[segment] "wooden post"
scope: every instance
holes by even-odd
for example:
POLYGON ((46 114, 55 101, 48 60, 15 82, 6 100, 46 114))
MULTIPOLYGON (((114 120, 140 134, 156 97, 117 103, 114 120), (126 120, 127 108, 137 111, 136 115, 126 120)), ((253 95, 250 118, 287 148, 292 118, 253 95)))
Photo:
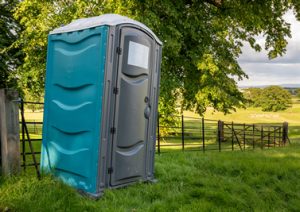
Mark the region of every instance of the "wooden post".
POLYGON ((20 172, 20 149, 19 126, 19 109, 17 101, 19 97, 17 92, 9 89, 0 89, 0 129, 1 159, 1 171, 0 169, 2 175, 8 175, 15 174, 20 172))
POLYGON ((286 122, 283 123, 283 128, 282 137, 283 145, 285 145, 288 139, 288 123, 286 122))

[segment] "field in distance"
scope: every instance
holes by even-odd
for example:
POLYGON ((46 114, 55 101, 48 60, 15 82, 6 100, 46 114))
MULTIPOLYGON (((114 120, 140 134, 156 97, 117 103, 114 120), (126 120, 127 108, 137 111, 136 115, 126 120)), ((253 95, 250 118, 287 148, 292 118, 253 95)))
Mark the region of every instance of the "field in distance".
MULTIPOLYGON (((287 109, 286 111, 272 112, 264 112, 259 108, 252 108, 252 107, 244 109, 237 109, 237 111, 230 114, 224 115, 223 113, 214 111, 212 108, 208 108, 208 109, 204 116, 207 119, 220 120, 230 122, 234 121, 236 123, 262 124, 263 123, 278 123, 289 122, 289 136, 292 142, 300 141, 300 100, 295 98, 294 97, 292 107, 287 109)), ((196 117, 200 117, 199 115, 191 111, 185 111, 184 114, 185 116, 196 117)))

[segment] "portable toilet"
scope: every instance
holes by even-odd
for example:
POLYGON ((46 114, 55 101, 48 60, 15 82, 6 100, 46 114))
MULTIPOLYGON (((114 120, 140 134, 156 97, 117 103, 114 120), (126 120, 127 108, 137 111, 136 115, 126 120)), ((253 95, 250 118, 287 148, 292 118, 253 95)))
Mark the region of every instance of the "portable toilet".
POLYGON ((142 23, 133 20, 116 14, 107 14, 101 16, 76 20, 65 26, 53 30, 48 37, 47 63, 45 93, 45 100, 41 168, 43 172, 50 172, 71 186, 97 197, 102 193, 103 189, 123 186, 138 181, 150 181, 154 179, 154 162, 156 131, 156 125, 162 43, 152 31, 142 23))

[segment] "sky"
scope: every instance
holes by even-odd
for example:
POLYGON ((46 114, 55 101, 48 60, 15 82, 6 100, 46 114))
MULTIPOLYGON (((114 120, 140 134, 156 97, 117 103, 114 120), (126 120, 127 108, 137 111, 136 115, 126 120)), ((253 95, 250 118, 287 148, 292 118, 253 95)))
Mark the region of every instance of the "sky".
MULTIPOLYGON (((294 84, 300 84, 300 22, 296 20, 296 19, 292 11, 289 11, 285 16, 286 21, 291 24, 291 30, 292 38, 288 38, 288 43, 287 50, 286 54, 280 57, 269 61, 266 51, 256 52, 246 43, 242 50, 243 52, 238 60, 240 65, 249 77, 250 78, 238 82, 238 86, 252 86, 271 85, 294 84)), ((257 43, 262 44, 264 43, 264 39, 262 36, 258 38, 257 43)))

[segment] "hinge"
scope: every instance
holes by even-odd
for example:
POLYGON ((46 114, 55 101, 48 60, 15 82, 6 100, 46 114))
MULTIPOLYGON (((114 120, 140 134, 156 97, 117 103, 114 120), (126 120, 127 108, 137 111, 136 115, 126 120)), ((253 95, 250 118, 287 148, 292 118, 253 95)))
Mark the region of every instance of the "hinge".
POLYGON ((114 128, 113 126, 110 130, 111 134, 115 134, 116 130, 115 126, 114 128))
POLYGON ((113 169, 114 168, 110 167, 108 169, 108 174, 112 174, 113 173, 113 169))
POLYGON ((115 87, 113 89, 113 93, 116 94, 120 93, 119 92, 119 88, 115 87))
POLYGON ((118 47, 116 49, 117 54, 121 55, 122 53, 122 48, 118 47))

